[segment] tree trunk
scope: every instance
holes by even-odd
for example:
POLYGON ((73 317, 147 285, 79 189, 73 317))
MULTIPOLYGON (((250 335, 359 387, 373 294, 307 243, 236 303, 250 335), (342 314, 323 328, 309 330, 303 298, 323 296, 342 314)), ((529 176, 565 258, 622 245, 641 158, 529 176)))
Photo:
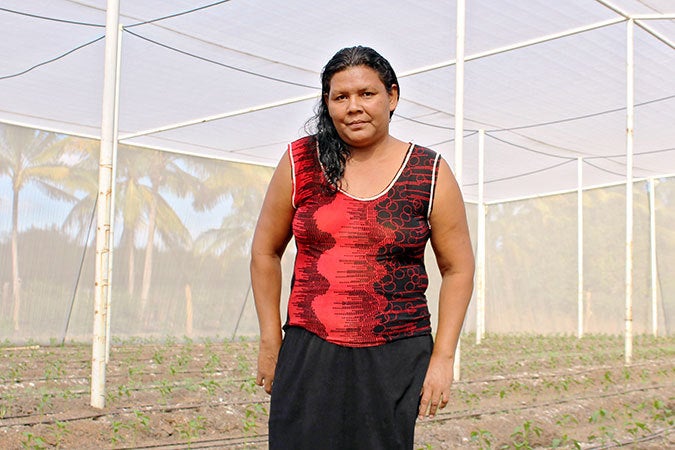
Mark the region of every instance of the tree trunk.
POLYGON ((190 283, 186 283, 185 287, 186 305, 186 330, 185 330, 187 338, 192 338, 193 332, 193 308, 191 287, 190 283))
POLYGON ((128 293, 130 298, 132 298, 135 290, 135 244, 134 246, 135 237, 133 232, 130 231, 128 241, 129 254, 128 263, 128 293))
POLYGON ((149 296, 149 292, 151 281, 154 244, 154 236, 156 227, 157 207, 156 200, 153 198, 148 217, 148 228, 143 275, 141 293, 141 309, 142 317, 147 318, 145 313, 149 296))
POLYGON ((12 273, 13 317, 14 331, 18 331, 20 327, 19 325, 20 309, 20 289, 21 283, 19 273, 18 250, 18 215, 19 193, 18 189, 14 188, 12 207, 12 220, 11 243, 12 273))

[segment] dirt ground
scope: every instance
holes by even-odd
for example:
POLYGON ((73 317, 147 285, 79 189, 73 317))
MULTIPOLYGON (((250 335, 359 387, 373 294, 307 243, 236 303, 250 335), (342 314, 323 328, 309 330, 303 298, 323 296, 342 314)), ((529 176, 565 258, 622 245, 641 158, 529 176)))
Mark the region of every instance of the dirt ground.
MULTIPOLYGON (((0 347, 0 450, 53 448, 74 449, 221 449, 266 449, 268 397, 253 382, 257 344, 253 341, 202 340, 154 341, 126 340, 112 346, 107 374, 106 407, 98 410, 90 406, 90 349, 89 345, 0 347)), ((452 402, 436 418, 417 422, 415 449, 455 449, 459 448, 504 449, 564 448, 597 449, 620 447, 640 449, 675 448, 675 338, 636 337, 631 364, 624 364, 624 338, 604 336, 575 337, 511 336, 489 335, 477 346, 474 336, 464 336, 461 348, 462 378, 454 384, 452 402)))

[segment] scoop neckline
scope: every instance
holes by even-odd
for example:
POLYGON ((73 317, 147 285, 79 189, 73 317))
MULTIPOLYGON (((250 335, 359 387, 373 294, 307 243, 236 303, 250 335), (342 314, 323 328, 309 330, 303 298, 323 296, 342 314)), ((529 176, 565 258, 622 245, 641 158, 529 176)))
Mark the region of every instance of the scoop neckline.
POLYGON ((407 166, 413 150, 415 146, 414 142, 410 142, 404 158, 398 170, 390 182, 381 192, 369 197, 360 197, 349 193, 341 188, 338 188, 336 191, 347 197, 359 201, 372 201, 380 198, 388 193, 400 178, 404 170, 407 166))

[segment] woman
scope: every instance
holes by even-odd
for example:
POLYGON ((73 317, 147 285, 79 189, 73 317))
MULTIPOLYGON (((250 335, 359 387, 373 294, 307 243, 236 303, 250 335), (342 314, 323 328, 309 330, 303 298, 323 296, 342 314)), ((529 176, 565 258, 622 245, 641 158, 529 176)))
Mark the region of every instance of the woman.
POLYGON ((372 49, 360 46, 342 49, 322 69, 322 96, 312 123, 314 133, 290 144, 271 179, 252 244, 251 277, 260 329, 257 383, 271 396, 269 439, 270 449, 412 449, 416 417, 432 417, 449 402, 455 350, 472 290, 474 263, 461 193, 447 163, 431 150, 395 139, 389 133, 389 121, 399 101, 399 83, 388 61, 372 49), (424 250, 430 238, 442 277, 435 344, 431 337, 430 317, 424 292, 428 283, 424 263, 424 250), (283 340, 280 314, 281 258, 291 236, 295 238, 297 252, 283 340))

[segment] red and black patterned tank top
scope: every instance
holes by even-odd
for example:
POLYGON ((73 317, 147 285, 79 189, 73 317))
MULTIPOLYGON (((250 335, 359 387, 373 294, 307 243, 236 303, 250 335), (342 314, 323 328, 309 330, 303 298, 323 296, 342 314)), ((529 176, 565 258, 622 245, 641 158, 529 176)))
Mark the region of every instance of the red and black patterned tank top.
POLYGON ((292 224, 297 250, 293 279, 289 301, 287 325, 301 327, 332 343, 350 347, 376 346, 401 338, 429 334, 431 330, 430 316, 425 295, 428 279, 424 264, 425 247, 430 236, 429 218, 438 169, 439 155, 431 150, 411 144, 401 168, 387 189, 373 198, 355 198, 342 191, 330 193, 319 161, 316 144, 310 136, 291 143, 289 148, 293 177, 293 205, 296 209, 292 224))

